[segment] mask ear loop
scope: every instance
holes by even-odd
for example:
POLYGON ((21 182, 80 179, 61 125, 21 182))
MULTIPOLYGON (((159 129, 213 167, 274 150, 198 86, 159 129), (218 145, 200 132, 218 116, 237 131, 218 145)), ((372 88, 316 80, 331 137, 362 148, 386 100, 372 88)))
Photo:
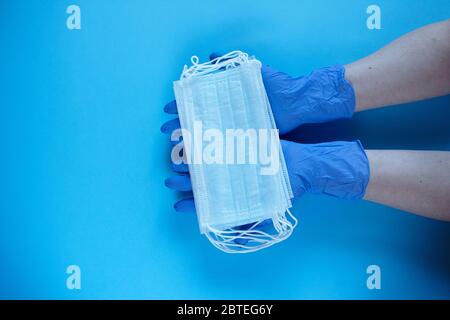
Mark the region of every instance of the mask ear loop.
POLYGON ((233 228, 225 230, 219 230, 208 225, 207 228, 206 236, 215 247, 227 253, 247 253, 254 252, 273 245, 286 239, 290 236, 297 225, 299 221, 292 214, 288 208, 286 211, 291 219, 291 222, 286 216, 286 214, 276 214, 272 221, 277 234, 273 235, 263 231, 254 229, 264 220, 260 220, 256 222, 247 230, 237 230, 233 228), (242 244, 235 241, 239 239, 248 240, 247 244, 242 244))
POLYGON ((204 63, 200 64, 198 56, 192 56, 191 59, 192 67, 184 66, 180 79, 180 80, 189 78, 195 76, 199 76, 209 74, 217 71, 223 68, 227 70, 233 67, 236 67, 243 63, 248 61, 248 54, 240 51, 232 51, 232 52, 204 63))
MULTIPOLYGON (((288 220, 286 219, 285 215, 278 215, 279 222, 274 224, 274 226, 277 230, 278 234, 274 236, 265 232, 257 230, 232 230, 222 231, 211 228, 211 234, 207 234, 207 236, 214 246, 223 251, 229 253, 245 253, 254 252, 270 246, 286 239, 291 235, 293 230, 297 226, 297 221, 289 211, 289 215, 293 218, 294 223, 293 224, 288 220), (246 244, 242 244, 230 241, 235 239, 245 239, 250 241, 246 244), (226 233, 232 233, 231 237, 224 234, 226 233), (255 242, 261 244, 254 245, 255 242)), ((254 224, 256 225, 262 221, 260 221, 254 224)))

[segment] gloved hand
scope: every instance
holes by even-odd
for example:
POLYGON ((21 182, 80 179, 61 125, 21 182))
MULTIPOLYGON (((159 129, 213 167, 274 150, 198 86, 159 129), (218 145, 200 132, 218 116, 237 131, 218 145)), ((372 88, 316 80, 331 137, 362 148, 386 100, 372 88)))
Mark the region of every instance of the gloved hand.
MULTIPOLYGON (((314 194, 324 194, 343 199, 361 199, 364 195, 369 179, 369 163, 360 141, 348 142, 333 142, 314 144, 303 144, 282 140, 281 143, 291 185, 295 200, 306 192, 314 194)), ((173 165, 174 171, 181 174, 165 179, 166 186, 177 191, 193 191, 187 165, 173 165)), ((195 212, 194 200, 192 195, 188 198, 177 202, 174 207, 176 211, 185 212, 195 212)))
POLYGON ((323 194, 343 199, 363 199, 369 179, 370 172, 368 159, 364 150, 359 140, 351 142, 338 141, 315 144, 303 144, 282 140, 281 141, 282 148, 285 159, 292 190, 294 194, 294 200, 307 192, 314 194, 323 194))
MULTIPOLYGON (((353 115, 355 106, 355 98, 353 89, 350 83, 345 80, 345 71, 343 66, 338 65, 331 67, 319 69, 308 76, 294 78, 265 66, 262 67, 262 76, 277 126, 281 134, 287 133, 302 124, 307 123, 319 123, 344 118, 349 118, 353 115)), ((305 145, 286 141, 281 141, 285 157, 290 180, 295 199, 299 197, 306 192, 327 194, 332 196, 349 199, 358 199, 363 197, 369 178, 369 169, 367 157, 359 142, 336 142, 313 145, 305 145)), ((195 212, 195 208, 188 168, 185 164, 177 165, 173 164, 173 170, 180 174, 169 178, 165 182, 166 186, 175 190, 190 192, 190 196, 186 199, 179 201, 174 205, 175 210, 181 212, 195 212)), ((161 127, 161 132, 169 134, 180 127, 180 119, 176 118, 167 122, 161 127)), ((258 229, 269 233, 273 227, 269 219, 258 225, 258 229)), ((176 102, 172 101, 164 107, 165 112, 171 114, 177 114, 176 102)), ((220 55, 212 54, 209 59, 214 59, 220 55)), ((245 225, 238 228, 245 229, 252 225, 245 225)), ((236 242, 245 241, 235 238, 236 242)))
POLYGON ((261 70, 264 84, 274 116, 276 124, 281 134, 285 134, 303 124, 310 123, 320 123, 340 119, 351 118, 355 109, 355 94, 352 85, 345 78, 345 69, 343 65, 338 65, 317 69, 307 76, 293 77, 263 65, 261 70))
MULTIPOLYGON (((277 71, 263 64, 261 71, 263 80, 273 113, 276 124, 280 134, 284 134, 305 123, 320 123, 339 119, 352 117, 355 107, 355 95, 352 85, 345 78, 345 66, 339 65, 314 70, 309 76, 292 77, 282 72, 277 71)), ((176 102, 172 101, 166 105, 164 109, 167 113, 176 114, 176 102)), ((177 123, 178 119, 175 119, 161 127, 164 132, 170 132, 171 126, 177 123)), ((211 60, 222 55, 213 52, 210 56, 211 60)))

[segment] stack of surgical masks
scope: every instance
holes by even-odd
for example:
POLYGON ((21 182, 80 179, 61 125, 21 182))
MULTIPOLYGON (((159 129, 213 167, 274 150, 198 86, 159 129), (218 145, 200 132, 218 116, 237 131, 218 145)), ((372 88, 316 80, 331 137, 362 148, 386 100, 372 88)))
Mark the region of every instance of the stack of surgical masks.
POLYGON ((185 66, 179 81, 174 81, 174 88, 180 121, 184 148, 183 161, 187 162, 190 174, 200 230, 217 248, 230 253, 246 253, 264 248, 288 238, 297 224, 297 220, 290 212, 292 192, 278 134, 261 75, 261 62, 240 51, 234 51, 208 62, 200 63, 197 57, 192 57, 192 67, 185 66))

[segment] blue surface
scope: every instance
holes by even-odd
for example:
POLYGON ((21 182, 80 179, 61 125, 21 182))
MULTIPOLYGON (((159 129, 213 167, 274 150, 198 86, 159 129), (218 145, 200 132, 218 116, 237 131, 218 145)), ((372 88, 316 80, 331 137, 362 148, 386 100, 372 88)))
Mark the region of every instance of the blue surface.
MULTIPOLYGON (((279 245, 250 255, 228 255, 217 250, 199 233, 195 215, 175 213, 171 206, 179 196, 164 187, 163 181, 170 173, 168 140, 159 131, 160 125, 169 118, 161 108, 173 97, 171 82, 179 76, 182 67, 194 53, 205 59, 210 52, 240 49, 281 70, 294 74, 306 73, 317 67, 350 62, 366 55, 412 29, 450 16, 450 1, 375 1, 382 9, 382 30, 366 29, 366 8, 373 1, 254 1, 77 1, 82 13, 82 30, 66 29, 66 8, 73 1, 0 1, 0 139, 1 143, 0 182, 0 298, 335 298, 450 298, 450 224, 434 221, 371 203, 342 201, 324 197, 307 196, 297 202, 293 211, 301 221, 292 238, 279 245), (82 272, 82 290, 66 290, 66 266, 78 264, 82 272), (382 274, 382 290, 366 289, 366 267, 371 264, 380 265, 382 274)), ((360 138, 366 148, 450 149, 450 101, 447 97, 355 115, 354 120, 318 126, 307 126, 290 136, 299 141, 323 141, 360 138)))

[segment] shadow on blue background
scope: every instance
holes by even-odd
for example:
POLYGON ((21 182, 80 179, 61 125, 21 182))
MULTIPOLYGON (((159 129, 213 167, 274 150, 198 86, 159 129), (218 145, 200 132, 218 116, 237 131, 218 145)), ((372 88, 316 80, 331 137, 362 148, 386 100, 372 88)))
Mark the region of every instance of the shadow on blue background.
MULTIPOLYGON (((13 1, 0 3, 0 85, 1 187, 0 214, 0 298, 58 298, 62 299, 95 298, 369 298, 450 298, 450 224, 416 216, 369 202, 350 202, 318 196, 305 196, 297 202, 293 211, 301 222, 290 239, 272 248, 248 255, 227 255, 214 248, 199 232, 195 215, 175 213, 171 205, 181 196, 165 188, 163 181, 170 173, 168 138, 159 132, 160 125, 170 118, 161 111, 165 103, 173 98, 172 84, 193 53, 205 60, 210 52, 240 49, 253 54, 262 61, 294 75, 309 73, 312 69, 336 63, 347 63, 363 57, 408 31, 449 16, 449 1, 376 1, 382 11, 382 30, 371 31, 366 28, 366 8, 372 2, 352 0, 340 3, 329 0, 270 2, 130 1, 13 1), (66 7, 73 3, 79 4, 82 14, 82 30, 66 29, 66 7), (82 290, 66 289, 66 267, 72 264, 80 265, 82 273, 82 290), (382 290, 368 290, 366 268, 372 264, 380 265, 382 290)), ((290 135, 291 139, 304 142, 360 139, 366 148, 450 150, 450 100, 449 96, 416 103, 357 114, 352 120, 300 128, 290 135)))

